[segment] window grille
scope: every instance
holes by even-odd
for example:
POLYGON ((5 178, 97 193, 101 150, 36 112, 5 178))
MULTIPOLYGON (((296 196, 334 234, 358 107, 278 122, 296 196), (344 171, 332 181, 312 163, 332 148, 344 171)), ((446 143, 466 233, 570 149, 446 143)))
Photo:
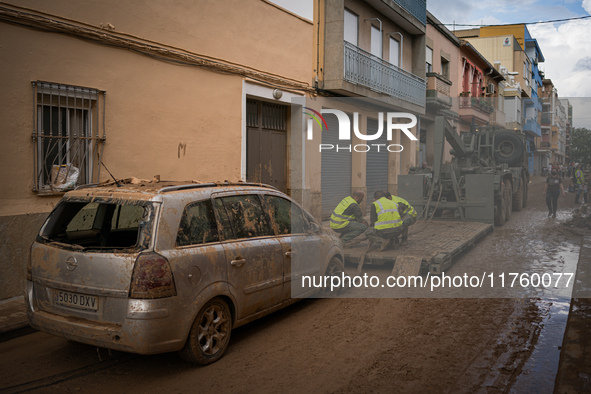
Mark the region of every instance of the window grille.
POLYGON ((34 94, 34 124, 33 139, 35 148, 34 161, 35 176, 34 183, 34 190, 41 194, 60 192, 72 189, 77 185, 95 183, 99 181, 101 160, 106 138, 104 121, 105 117, 105 92, 95 89, 38 81, 32 82, 34 94))

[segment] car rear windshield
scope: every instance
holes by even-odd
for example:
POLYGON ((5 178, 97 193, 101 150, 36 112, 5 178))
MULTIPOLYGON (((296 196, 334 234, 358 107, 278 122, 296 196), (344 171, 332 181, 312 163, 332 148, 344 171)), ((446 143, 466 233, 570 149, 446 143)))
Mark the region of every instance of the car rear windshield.
POLYGON ((122 249, 147 247, 153 214, 153 206, 150 202, 138 201, 115 202, 106 200, 102 201, 94 199, 90 201, 80 201, 72 200, 62 201, 50 215, 39 236, 43 241, 56 242, 68 246, 86 249, 122 249))

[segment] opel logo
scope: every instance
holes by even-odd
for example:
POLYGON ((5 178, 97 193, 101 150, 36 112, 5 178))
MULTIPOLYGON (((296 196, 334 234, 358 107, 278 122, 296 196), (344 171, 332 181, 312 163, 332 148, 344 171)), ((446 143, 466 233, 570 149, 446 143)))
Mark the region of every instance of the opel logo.
POLYGON ((66 265, 68 270, 72 271, 75 270, 78 265, 78 264, 75 258, 71 256, 65 262, 66 265))

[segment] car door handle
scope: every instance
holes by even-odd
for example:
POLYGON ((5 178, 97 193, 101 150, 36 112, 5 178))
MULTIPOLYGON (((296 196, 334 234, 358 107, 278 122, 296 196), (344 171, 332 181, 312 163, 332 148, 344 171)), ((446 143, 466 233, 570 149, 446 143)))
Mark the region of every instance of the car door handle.
POLYGON ((292 256, 292 252, 290 249, 289 251, 285 252, 285 256, 290 257, 292 256))
POLYGON ((245 259, 241 258, 240 259, 232 260, 230 264, 233 266, 239 267, 243 265, 246 261, 245 259))

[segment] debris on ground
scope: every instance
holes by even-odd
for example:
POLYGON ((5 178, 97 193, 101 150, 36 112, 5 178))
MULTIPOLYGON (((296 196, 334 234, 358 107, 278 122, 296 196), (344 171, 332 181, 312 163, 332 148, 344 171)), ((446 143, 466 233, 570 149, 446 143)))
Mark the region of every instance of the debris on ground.
POLYGON ((591 232, 591 213, 589 213, 587 209, 587 205, 586 204, 575 210, 571 219, 563 223, 563 226, 569 231, 576 234, 581 235, 585 235, 591 232))

